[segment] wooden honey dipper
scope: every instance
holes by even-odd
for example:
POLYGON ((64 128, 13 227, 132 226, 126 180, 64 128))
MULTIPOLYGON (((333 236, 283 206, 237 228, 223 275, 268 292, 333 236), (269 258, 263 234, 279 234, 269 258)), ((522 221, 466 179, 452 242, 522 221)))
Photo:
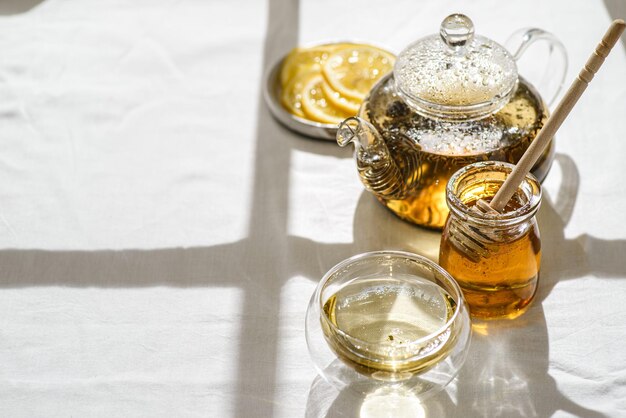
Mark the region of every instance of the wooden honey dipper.
POLYGON ((626 26, 624 20, 616 19, 612 23, 593 53, 588 60, 583 68, 536 137, 498 190, 491 202, 481 199, 476 202, 476 206, 485 213, 490 213, 494 214, 501 213, 524 179, 541 155, 551 139, 569 114, 620 37, 626 26))

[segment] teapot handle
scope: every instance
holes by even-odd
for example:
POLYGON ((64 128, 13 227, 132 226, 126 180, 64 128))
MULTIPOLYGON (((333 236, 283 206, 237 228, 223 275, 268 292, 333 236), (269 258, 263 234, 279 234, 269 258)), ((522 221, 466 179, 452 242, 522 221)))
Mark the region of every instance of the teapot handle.
POLYGON ((549 107, 553 104, 561 90, 567 72, 568 64, 567 52, 559 39, 549 32, 536 28, 523 28, 513 33, 505 43, 505 47, 510 51, 514 51, 513 56, 514 60, 518 61, 526 51, 530 45, 538 41, 547 41, 549 50, 548 56, 543 74, 535 85, 544 97, 549 97, 546 101, 549 107))

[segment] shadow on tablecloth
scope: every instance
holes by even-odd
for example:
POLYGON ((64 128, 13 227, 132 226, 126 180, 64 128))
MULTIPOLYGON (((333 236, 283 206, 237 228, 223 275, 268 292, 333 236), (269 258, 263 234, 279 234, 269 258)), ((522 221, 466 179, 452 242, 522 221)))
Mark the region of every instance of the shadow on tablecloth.
MULTIPOLYGON (((604 4, 612 19, 621 19, 626 20, 626 2, 623 0, 604 0, 604 4)), ((621 40, 623 46, 626 52, 626 35, 622 35, 621 40)))
POLYGON ((46 0, 2 0, 0 3, 0 16, 9 15, 15 15, 24 13, 28 12, 38 6, 46 0))

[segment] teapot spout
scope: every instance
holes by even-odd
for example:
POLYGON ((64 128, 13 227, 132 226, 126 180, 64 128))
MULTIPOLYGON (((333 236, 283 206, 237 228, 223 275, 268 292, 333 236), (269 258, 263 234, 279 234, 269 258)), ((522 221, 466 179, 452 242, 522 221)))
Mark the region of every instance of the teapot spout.
POLYGON ((409 188, 408 188, 399 164, 393 158, 385 142, 373 125, 359 117, 352 117, 343 121, 339 126, 336 138, 339 145, 344 147, 351 143, 354 144, 355 150, 354 154, 360 178, 366 188, 380 198, 387 200, 404 199, 409 188))

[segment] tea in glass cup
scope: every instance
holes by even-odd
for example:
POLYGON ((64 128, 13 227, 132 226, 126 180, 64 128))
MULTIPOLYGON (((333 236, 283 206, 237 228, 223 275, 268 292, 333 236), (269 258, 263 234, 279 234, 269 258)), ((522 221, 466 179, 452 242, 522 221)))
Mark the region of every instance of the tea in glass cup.
POLYGON ((307 313, 307 341, 310 353, 320 375, 339 389, 347 387, 366 393, 392 385, 395 390, 401 390, 422 397, 443 389, 457 374, 465 358, 471 332, 467 307, 460 289, 451 276, 432 261, 414 254, 397 251, 380 251, 357 255, 338 264, 324 276, 311 299, 307 313))

